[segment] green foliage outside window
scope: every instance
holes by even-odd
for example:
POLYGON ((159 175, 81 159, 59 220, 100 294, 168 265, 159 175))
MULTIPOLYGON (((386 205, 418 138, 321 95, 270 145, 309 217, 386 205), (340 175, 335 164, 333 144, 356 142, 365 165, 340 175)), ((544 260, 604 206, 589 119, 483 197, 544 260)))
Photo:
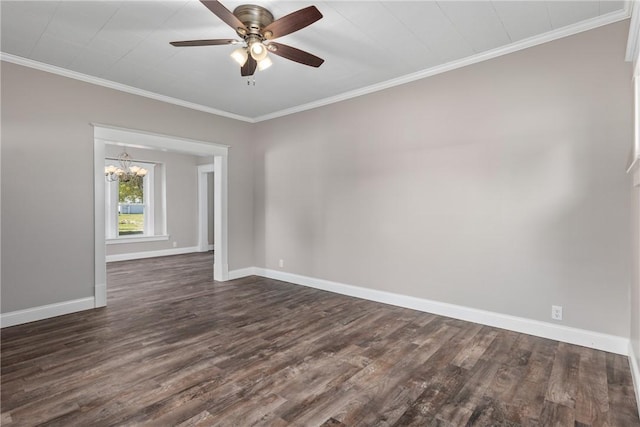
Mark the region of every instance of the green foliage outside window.
MULTIPOLYGON (((143 203, 143 182, 144 178, 140 176, 136 176, 127 181, 118 183, 119 187, 119 203, 128 204, 134 204, 143 203)), ((144 233, 144 215, 140 213, 133 214, 125 210, 118 215, 118 232, 119 236, 144 233)))
POLYGON ((135 176, 130 180, 126 182, 119 182, 119 203, 143 203, 143 177, 135 176))
POLYGON ((126 235, 139 234, 144 234, 144 214, 119 214, 118 219, 118 231, 120 236, 126 235))

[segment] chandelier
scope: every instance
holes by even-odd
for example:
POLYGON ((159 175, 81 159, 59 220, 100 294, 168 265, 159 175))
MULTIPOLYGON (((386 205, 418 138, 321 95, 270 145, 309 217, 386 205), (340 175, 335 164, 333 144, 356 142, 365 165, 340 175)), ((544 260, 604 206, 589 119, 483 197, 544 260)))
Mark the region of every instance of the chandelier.
POLYGON ((113 182, 117 181, 124 182, 128 182, 137 177, 143 177, 147 174, 147 170, 141 167, 131 165, 132 160, 128 153, 124 152, 118 156, 119 167, 113 165, 105 166, 105 177, 107 182, 113 182))

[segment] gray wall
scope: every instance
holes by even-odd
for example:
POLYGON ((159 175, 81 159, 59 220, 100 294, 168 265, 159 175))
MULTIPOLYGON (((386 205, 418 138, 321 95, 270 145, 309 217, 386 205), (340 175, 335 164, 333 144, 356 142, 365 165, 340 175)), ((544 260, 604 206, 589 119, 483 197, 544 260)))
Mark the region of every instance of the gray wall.
MULTIPOLYGON (((1 196, 2 214, 2 313, 93 295, 93 130, 89 123, 94 122, 232 145, 229 162, 229 253, 230 270, 254 265, 277 269, 278 259, 285 259, 285 271, 546 321, 552 304, 564 305, 565 325, 629 337, 629 294, 633 267, 629 254, 631 227, 629 177, 623 172, 631 136, 631 68, 623 61, 628 22, 623 22, 385 91, 291 116, 251 125, 2 62, 1 196), (72 169, 73 176, 58 173, 60 166, 72 169), (72 203, 80 207, 70 213, 65 207, 72 203), (251 144, 251 137, 260 135, 260 144, 251 144)), ((638 286, 634 286, 634 319, 638 310, 638 286)))
POLYGON ((2 265, 1 309, 3 313, 47 304, 94 296, 93 183, 93 130, 91 122, 231 145, 229 157, 229 269, 253 266, 253 201, 252 146, 249 140, 250 125, 245 123, 168 104, 8 63, 1 62, 1 90, 2 94, 1 129, 2 265), (66 209, 71 203, 78 207, 72 211, 66 209))
MULTIPOLYGON (((171 237, 166 241, 160 241, 140 243, 112 244, 107 245, 107 255, 171 249, 173 242, 177 242, 177 248, 198 246, 198 221, 197 166, 201 160, 198 156, 176 153, 127 147, 126 150, 135 160, 156 162, 163 164, 156 167, 157 171, 155 177, 155 235, 162 235, 162 190, 162 175, 166 175, 167 234, 171 237)), ((123 151, 123 147, 105 144, 105 153, 107 157, 115 157, 123 151)))
POLYGON ((552 303, 564 306, 564 325, 629 337, 629 295, 631 276, 629 178, 624 171, 631 139, 631 65, 623 61, 629 21, 625 21, 409 84, 299 114, 260 123, 252 129, 260 138, 255 157, 255 258, 258 266, 276 269, 281 258, 288 272, 549 322, 552 303))

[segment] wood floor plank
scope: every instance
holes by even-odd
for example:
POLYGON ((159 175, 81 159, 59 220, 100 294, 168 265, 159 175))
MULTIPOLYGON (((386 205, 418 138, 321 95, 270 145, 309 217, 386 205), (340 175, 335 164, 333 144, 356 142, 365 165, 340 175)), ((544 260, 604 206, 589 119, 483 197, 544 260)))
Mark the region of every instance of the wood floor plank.
POLYGON ((216 422, 216 418, 207 411, 203 411, 198 414, 176 425, 176 427, 208 427, 212 425, 216 422))
POLYGON ((481 328, 478 332, 468 344, 464 346, 463 350, 458 353, 451 363, 466 369, 471 369, 482 355, 486 352, 488 348, 499 333, 491 328, 485 327, 487 328, 481 328))
POLYGON ((637 411, 631 407, 635 402, 635 394, 633 388, 633 382, 631 376, 626 373, 629 368, 629 363, 627 359, 609 353, 605 353, 608 386, 609 406, 609 425, 614 426, 618 426, 635 425, 638 416, 637 411))
POLYGON ((629 366, 625 357, 453 319, 339 295, 254 276, 223 283, 212 281, 212 253, 203 253, 108 264, 108 307, 2 329, 0 339, 0 424, 8 426, 100 426, 104 425, 195 426, 456 426, 460 425, 495 426, 640 426, 629 366))
POLYGON ((522 423, 536 423, 538 420, 543 408, 554 361, 558 342, 544 339, 535 339, 535 344, 527 361, 526 370, 521 382, 517 385, 512 400, 512 410, 517 412, 516 418, 519 417, 522 423))
POLYGON ((491 383, 501 365, 485 360, 479 362, 477 367, 471 374, 460 390, 451 401, 445 404, 438 413, 437 418, 443 421, 451 423, 455 425, 464 425, 471 421, 474 413, 482 403, 486 391, 491 385, 491 383))
POLYGON ((541 426, 557 427, 574 426, 575 422, 574 409, 554 402, 546 400, 544 404, 542 413, 541 413, 539 418, 541 426))
POLYGON ((579 370, 578 374, 579 378, 576 398, 575 403, 575 414, 576 422, 591 426, 602 426, 608 424, 609 416, 609 399, 606 368, 606 358, 604 353, 594 353, 585 348, 579 348, 580 359, 579 370))
POLYGON ((547 391, 546 400, 571 408, 575 408, 575 400, 577 395, 578 375, 580 356, 578 352, 578 348, 564 343, 560 343, 557 350, 554 363, 549 381, 549 386, 547 391))

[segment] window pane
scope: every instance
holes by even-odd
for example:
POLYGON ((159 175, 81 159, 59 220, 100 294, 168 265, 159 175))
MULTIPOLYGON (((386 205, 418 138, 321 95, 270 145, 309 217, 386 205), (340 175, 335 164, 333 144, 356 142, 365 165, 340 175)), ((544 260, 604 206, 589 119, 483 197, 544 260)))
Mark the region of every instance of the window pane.
POLYGON ((143 177, 136 177, 126 182, 119 182, 118 226, 118 235, 120 236, 140 234, 144 234, 144 206, 143 202, 144 198, 143 177))

